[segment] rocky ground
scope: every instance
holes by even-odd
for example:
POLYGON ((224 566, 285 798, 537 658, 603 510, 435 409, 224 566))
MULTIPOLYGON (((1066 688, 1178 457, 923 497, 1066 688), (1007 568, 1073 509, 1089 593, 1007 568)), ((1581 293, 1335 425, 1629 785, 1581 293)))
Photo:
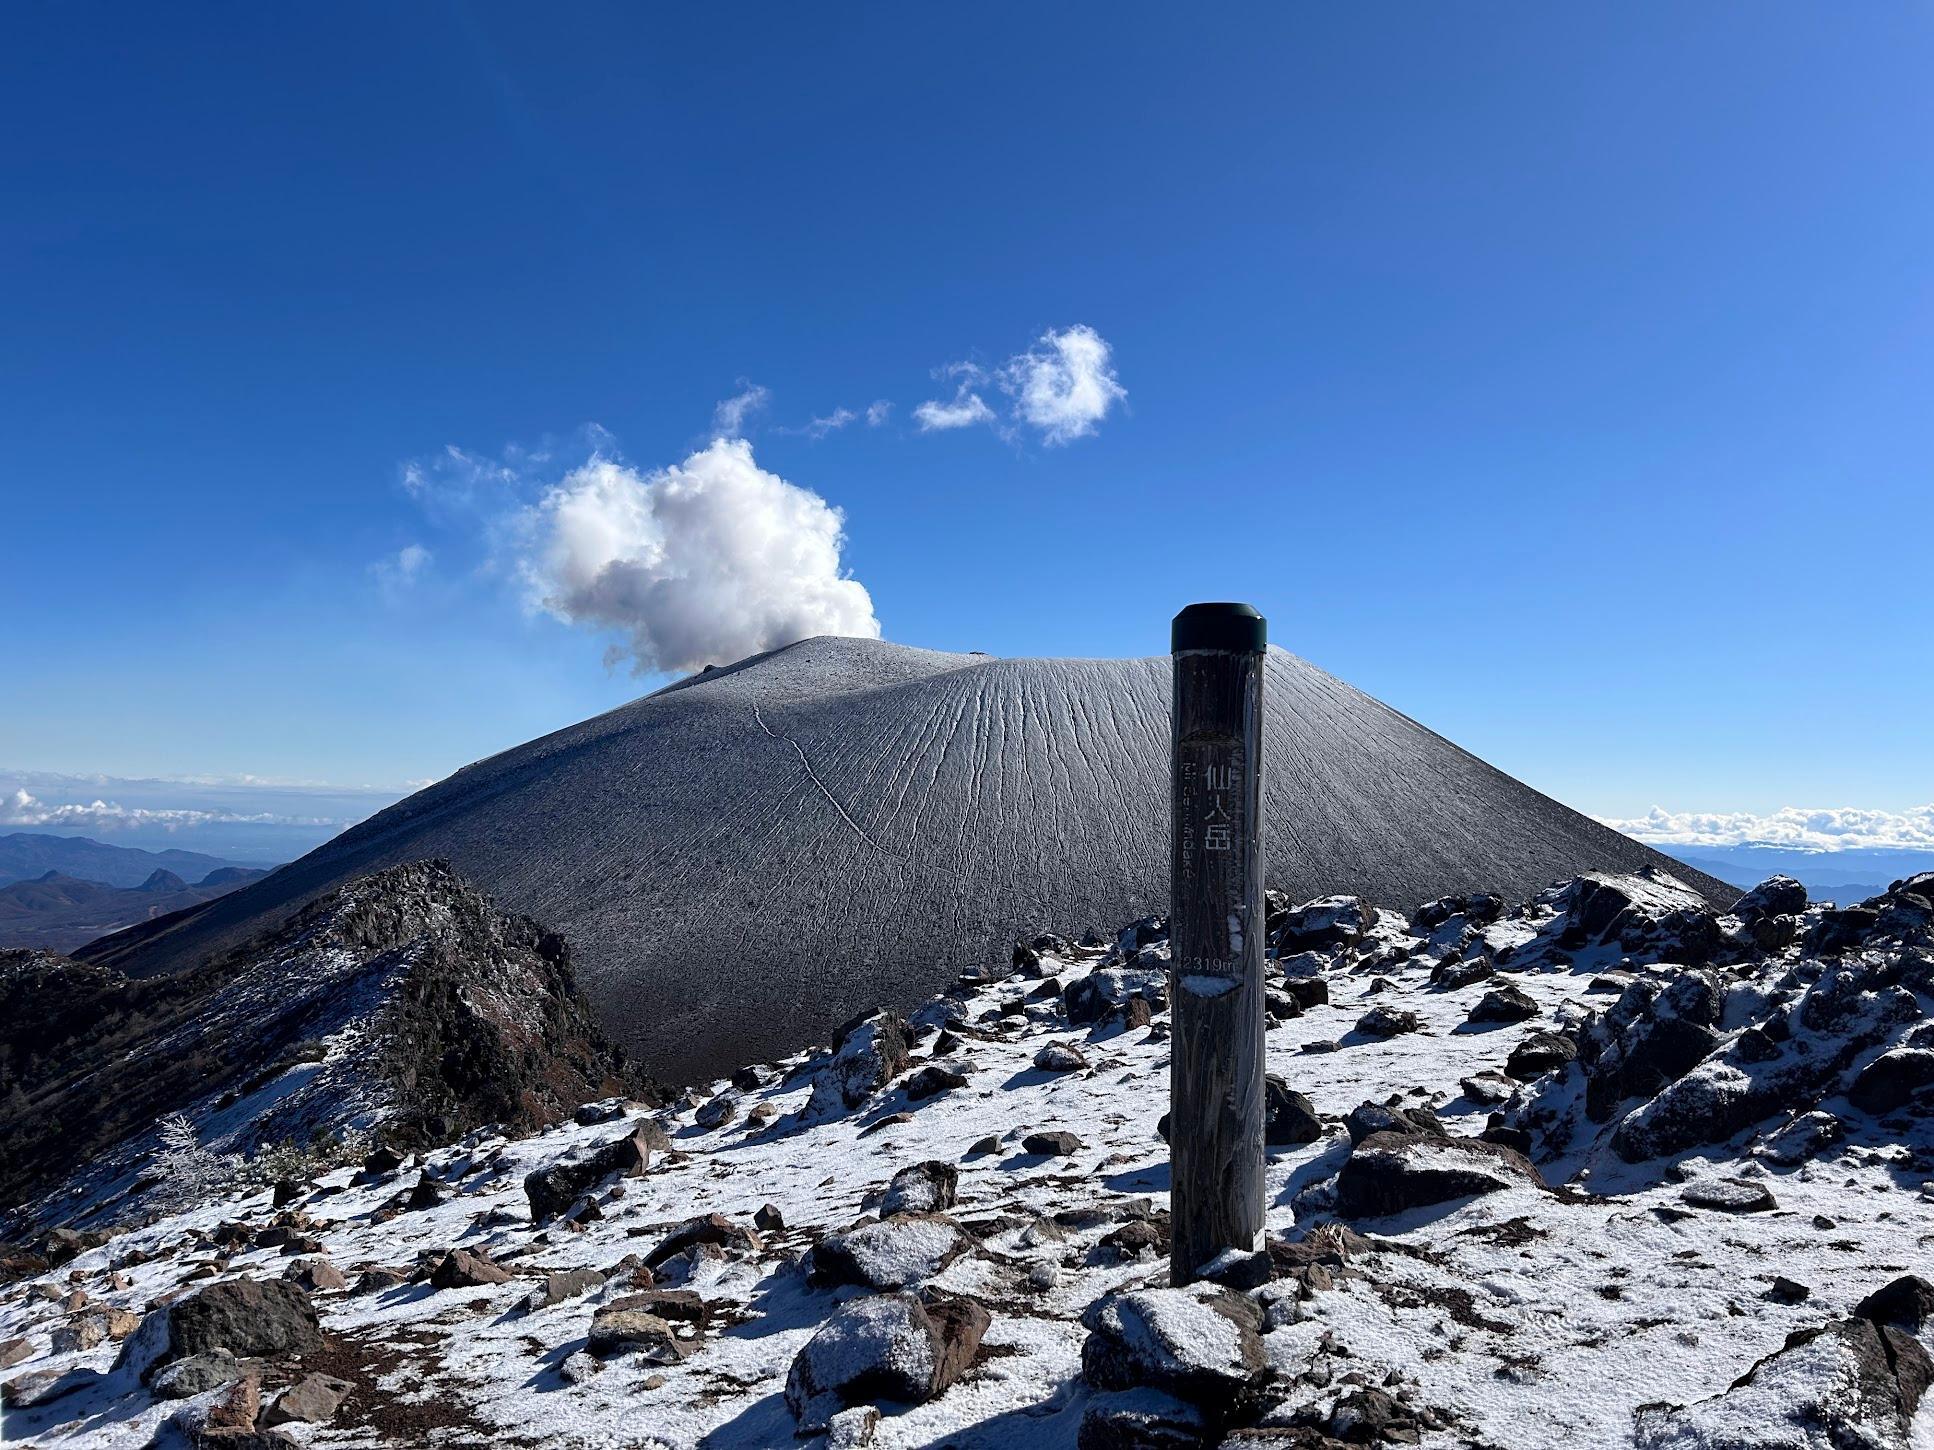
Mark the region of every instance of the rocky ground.
MULTIPOLYGON (((1273 907, 1267 1253, 1228 1258, 1213 1284, 1167 1286, 1167 946, 1160 921, 1133 923, 1114 944, 1039 940, 904 1019, 886 1011, 850 1024, 833 1046, 732 1076, 656 1109, 622 1099, 586 1105, 575 1123, 515 1139, 490 1126, 415 1156, 379 1149, 367 1162, 166 1213, 143 1224, 46 1235, 15 1257, 0 1308, 7 1441, 48 1446, 267 1445, 772 1446, 819 1434, 835 1446, 1427 1446, 1922 1447, 1934 1446, 1934 1411, 1920 1411, 1934 1337, 1934 1197, 1934 878, 1915 878, 1862 907, 1824 909, 1776 879, 1720 917, 1666 877, 1584 877, 1517 906, 1484 896, 1432 903, 1408 917, 1350 899, 1273 907)), ((116 1200, 121 1219, 143 1217, 137 1194, 116 1200)))

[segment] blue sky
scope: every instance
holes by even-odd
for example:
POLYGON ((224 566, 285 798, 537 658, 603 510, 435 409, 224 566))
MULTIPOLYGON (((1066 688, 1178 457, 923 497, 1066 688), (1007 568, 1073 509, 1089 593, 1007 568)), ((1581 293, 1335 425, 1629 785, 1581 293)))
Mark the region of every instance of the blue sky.
POLYGON ((764 389, 740 423, 741 482, 772 504, 843 511, 837 558, 890 640, 1009 654, 1159 653, 1181 602, 1246 597, 1270 615, 1274 638, 1546 791, 1599 815, 1845 805, 1894 812, 1933 800, 1934 635, 1925 512, 1934 462, 1934 14, 1925 7, 1756 4, 1533 5, 981 8, 378 6, 43 7, 10 13, 0 54, 0 547, 8 648, 0 672, 0 765, 13 771, 267 778, 396 789, 628 699, 655 681, 605 657, 642 637, 614 619, 683 568, 702 526, 635 588, 559 590, 557 489, 601 455, 623 506, 709 450, 720 400, 764 389), (1101 406, 1071 438, 1026 415, 1028 371, 1080 327, 1106 347, 1101 406), (972 395, 991 422, 923 430, 916 409, 972 395))

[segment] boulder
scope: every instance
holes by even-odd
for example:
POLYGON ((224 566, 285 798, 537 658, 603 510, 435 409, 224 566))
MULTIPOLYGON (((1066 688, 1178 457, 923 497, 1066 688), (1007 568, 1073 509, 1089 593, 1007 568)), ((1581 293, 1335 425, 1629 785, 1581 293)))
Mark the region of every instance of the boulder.
POLYGON ((1280 953, 1286 954, 1337 946, 1354 946, 1373 930, 1378 920, 1377 909, 1357 896, 1337 895, 1312 901, 1287 912, 1277 933, 1276 944, 1280 953))
POLYGON ((1777 1203, 1769 1188, 1763 1182, 1726 1176, 1696 1180, 1685 1188, 1681 1196, 1683 1201, 1691 1206, 1735 1213, 1766 1212, 1777 1208, 1777 1203))
POLYGON ((687 1219, 677 1226, 645 1256, 645 1267, 653 1269, 688 1249, 698 1245, 711 1245, 734 1255, 751 1256, 763 1251, 763 1242, 756 1231, 717 1214, 708 1214, 687 1219))
POLYGON ((1773 875, 1743 895, 1732 909, 1732 913, 1743 921, 1751 921, 1770 916, 1797 916, 1804 912, 1809 904, 1805 886, 1790 876, 1773 875))
POLYGON ((323 1347, 322 1332, 308 1293, 288 1281, 236 1279, 210 1285, 159 1312, 166 1314, 166 1348, 155 1363, 224 1351, 236 1357, 276 1357, 314 1353, 323 1347))
POLYGON ((628 1296, 601 1307, 593 1315, 587 1337, 587 1348, 595 1356, 606 1358, 621 1354, 632 1354, 645 1363, 672 1364, 683 1361, 688 1351, 670 1323, 637 1301, 646 1296, 628 1296))
POLYGON ((1507 1058, 1504 1069, 1508 1076, 1521 1081, 1528 1081, 1565 1067, 1578 1056, 1578 1047, 1570 1038, 1552 1032, 1538 1031, 1528 1035, 1517 1044, 1507 1058))
POLYGON ((1634 1420, 1635 1444, 1643 1450, 1809 1450, 1823 1446, 1880 1450, 1909 1445, 1916 1408, 1934 1373, 1928 1355, 1916 1340, 1893 1325, 1878 1325, 1863 1317, 1849 1317, 1790 1335, 1782 1349, 1761 1359, 1721 1394, 1688 1406, 1652 1404, 1639 1407, 1634 1420))
POLYGON ((1082 1052, 1071 1044, 1057 1041, 1047 1043, 1033 1057, 1033 1066, 1038 1070, 1056 1073, 1063 1073, 1088 1068, 1088 1060, 1082 1052))
POLYGON ((1284 976, 1279 985, 1281 991, 1305 1011, 1330 1002, 1330 994, 1327 982, 1319 976, 1284 976))
POLYGON ((268 1427, 292 1423, 322 1424, 333 1418, 353 1387, 349 1381, 324 1374, 309 1374, 287 1389, 262 1413, 260 1423, 268 1427))
POLYGON ((699 1128, 709 1131, 728 1125, 737 1115, 741 1100, 736 1090, 717 1094, 698 1107, 694 1114, 694 1122, 699 1128))
POLYGON ((917 1070, 903 1085, 908 1100, 921 1101, 966 1085, 968 1079, 964 1074, 950 1067, 936 1063, 930 1063, 917 1070))
POLYGON ((1085 1410, 1076 1442, 1077 1450, 1196 1450, 1211 1442, 1209 1417, 1199 1407, 1155 1389, 1143 1388, 1094 1395, 1085 1410))
POLYGON ((1453 952, 1442 959, 1432 971, 1429 978, 1431 985, 1445 991, 1453 991, 1496 976, 1496 967, 1489 957, 1481 954, 1468 957, 1453 952))
POLYGON ((908 1212, 940 1212, 955 1206, 959 1171, 952 1165, 935 1160, 929 1160, 899 1169, 889 1182, 880 1206, 881 1217, 908 1212))
POLYGON ((816 1079, 806 1111, 812 1115, 826 1115, 856 1108, 882 1089, 908 1065, 910 1046, 907 1022, 895 1012, 882 1009, 847 1022, 835 1036, 832 1058, 816 1079))
POLYGON ((1517 986, 1508 984, 1487 991, 1471 1009, 1468 1015, 1469 1022, 1481 1024, 1520 1022, 1539 1016, 1541 1009, 1537 1001, 1517 986))
POLYGON ((1031 1133, 1023 1138, 1021 1146, 1024 1153, 1040 1156, 1068 1156, 1080 1151, 1083 1145, 1075 1134, 1064 1130, 1031 1133))
POLYGON ((345 1291, 348 1286, 345 1276, 325 1257, 298 1258, 285 1272, 283 1277, 311 1293, 345 1291))
POLYGON ((1426 1108, 1413 1106, 1394 1106, 1365 1101, 1347 1115, 1345 1123, 1353 1148, 1374 1134, 1387 1133, 1403 1136, 1447 1137, 1448 1133, 1436 1115, 1426 1108))
POLYGON ((1493 893, 1473 893, 1468 895, 1442 897, 1425 904, 1413 913, 1410 923, 1412 933, 1421 936, 1429 935, 1455 918, 1462 917, 1469 926, 1479 927, 1493 923, 1502 916, 1505 904, 1502 897, 1493 893))
POLYGON ((941 1395, 972 1362, 991 1319, 986 1309, 968 1299, 936 1298, 929 1302, 911 1294, 895 1293, 857 1299, 839 1307, 794 1357, 785 1386, 785 1400, 803 1434, 825 1430, 835 1415, 848 1407, 886 1401, 910 1404, 925 1402, 941 1395))
POLYGON ((654 1152, 662 1153, 671 1149, 670 1138, 656 1122, 646 1119, 625 1136, 528 1174, 524 1182, 534 1224, 568 1212, 584 1195, 607 1178, 619 1175, 635 1178, 648 1170, 654 1152))
POLYGON ((1088 1308, 1080 1320, 1089 1333, 1082 1350, 1082 1374, 1095 1389, 1105 1391, 1158 1390, 1206 1409, 1219 1420, 1235 1417, 1254 1402, 1266 1378, 1266 1361, 1261 1342, 1262 1316, 1259 1307, 1245 1295, 1217 1285, 1196 1284, 1185 1288, 1149 1288, 1109 1294, 1088 1308))
POLYGON ((1878 1116, 1901 1109, 1920 1092, 1934 1084, 1934 1049, 1902 1047, 1885 1052, 1868 1064, 1858 1075, 1846 1094, 1850 1103, 1861 1111, 1878 1116))
POLYGON ((1895 1279, 1862 1299, 1855 1309, 1857 1315, 1883 1325, 1892 1325, 1916 1335, 1934 1324, 1934 1284, 1918 1275, 1908 1274, 1895 1279))
POLYGON ((1166 971, 1160 967, 1124 966, 1099 969, 1069 983, 1062 992, 1063 1009, 1070 1025, 1088 1025, 1123 1011, 1131 1000, 1139 998, 1158 1008, 1166 999, 1166 971))
POLYGON ((236 1381, 255 1370, 257 1361, 239 1359, 224 1349, 187 1356, 168 1362, 153 1373, 149 1388, 160 1398, 177 1399, 191 1398, 236 1381))
POLYGON ((606 1281, 605 1275, 597 1269, 580 1268, 547 1272, 525 1299, 525 1308, 533 1312, 594 1292, 602 1288, 606 1281))
POLYGON ((510 1282, 513 1276, 481 1250, 467 1250, 459 1248, 444 1253, 436 1262, 430 1276, 431 1285, 438 1290, 480 1287, 510 1282))
POLYGON ((876 1290, 900 1289, 921 1283, 938 1273, 972 1245, 970 1238, 951 1220, 939 1214, 907 1212, 875 1222, 865 1223, 822 1239, 807 1255, 806 1266, 810 1281, 822 1285, 855 1284, 876 1290))
POLYGON ((1876 908, 1860 905, 1822 911, 1806 934, 1801 947, 1805 952, 1815 955, 1836 955, 1859 948, 1875 930, 1880 914, 1876 908))
POLYGON ((1539 1173, 1524 1155, 1504 1146, 1466 1138, 1419 1137, 1381 1131, 1356 1146, 1337 1179, 1337 1211, 1347 1218, 1378 1217, 1518 1186, 1543 1187, 1539 1173))
POLYGON ((1387 1038, 1422 1030, 1425 1025, 1423 1019, 1414 1012, 1378 1005, 1362 1016, 1354 1026, 1358 1032, 1370 1037, 1387 1038))
POLYGON ((1317 1141, 1324 1135, 1321 1120, 1307 1097, 1289 1088, 1285 1080, 1273 1073, 1265 1078, 1264 1127, 1264 1142, 1271 1146, 1293 1146, 1317 1141))

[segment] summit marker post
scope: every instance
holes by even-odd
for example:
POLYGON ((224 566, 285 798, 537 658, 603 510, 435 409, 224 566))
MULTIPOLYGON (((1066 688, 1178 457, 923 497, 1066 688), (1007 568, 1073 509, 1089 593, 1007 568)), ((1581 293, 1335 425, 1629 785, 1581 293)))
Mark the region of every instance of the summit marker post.
POLYGON ((1171 953, 1172 957, 1171 1160, 1171 1283, 1195 1281, 1212 1261, 1232 1251, 1248 1256, 1262 1249, 1264 1217, 1264 916, 1261 848, 1262 690, 1266 651, 1266 621, 1252 606, 1235 603, 1197 603, 1184 608, 1173 620, 1171 953))

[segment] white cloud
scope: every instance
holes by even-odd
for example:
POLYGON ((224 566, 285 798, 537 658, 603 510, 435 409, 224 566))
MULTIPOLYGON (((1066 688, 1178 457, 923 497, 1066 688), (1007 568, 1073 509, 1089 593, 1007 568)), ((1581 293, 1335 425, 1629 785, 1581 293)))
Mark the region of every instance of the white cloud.
POLYGON ((1049 329, 1031 351, 1012 358, 999 375, 1001 386, 1015 397, 1018 418, 1040 431, 1047 445, 1059 445, 1092 434, 1113 405, 1127 397, 1113 370, 1110 345, 1091 328, 1078 323, 1060 332, 1049 329))
POLYGON ((1682 847, 1760 845, 1807 851, 1829 851, 1861 848, 1934 849, 1934 803, 1894 812, 1856 808, 1782 808, 1769 814, 1690 812, 1670 812, 1656 806, 1639 819, 1603 819, 1605 825, 1650 844, 1682 847))
POLYGON ((889 401, 882 399, 869 404, 865 411, 865 420, 868 427, 876 428, 882 426, 889 420, 894 405, 889 401))
POLYGON ((395 554, 377 561, 370 566, 370 572, 386 594, 394 597, 409 589, 431 565, 434 557, 430 550, 420 544, 412 543, 404 547, 395 554))
POLYGON ((804 431, 814 439, 824 438, 829 433, 843 429, 860 417, 855 411, 839 406, 828 416, 811 418, 804 431))
POLYGON ((86 803, 51 804, 42 801, 21 787, 0 801, 0 826, 48 826, 102 830, 121 828, 157 828, 171 831, 216 823, 318 826, 339 826, 346 823, 331 819, 297 817, 274 814, 179 808, 132 808, 99 799, 86 803))
POLYGON ((913 415, 922 432, 943 431, 968 427, 981 423, 995 423, 996 415, 980 396, 963 383, 952 402, 924 401, 915 408, 913 415))
POLYGON ((534 604, 568 622, 624 632, 625 644, 612 647, 607 661, 632 659, 634 673, 693 670, 822 634, 878 638, 880 627, 865 587, 840 571, 844 516, 818 495, 760 468, 747 441, 722 436, 677 465, 646 474, 600 452, 567 476, 521 517, 522 572, 534 604))
POLYGON ((992 372, 971 361, 953 363, 937 371, 937 376, 958 381, 952 401, 930 400, 919 405, 913 413, 923 432, 940 431, 990 423, 1006 438, 1013 430, 1000 428, 996 414, 978 390, 990 381, 1011 399, 1012 422, 1034 428, 1049 447, 1092 435, 1113 407, 1127 396, 1114 370, 1111 346, 1088 325, 1075 324, 1061 331, 1047 330, 1030 350, 1013 356, 992 372))
POLYGON ((743 433, 746 420, 751 414, 763 410, 770 398, 770 391, 765 387, 740 379, 741 393, 717 403, 715 410, 715 428, 720 437, 737 438, 743 433))

